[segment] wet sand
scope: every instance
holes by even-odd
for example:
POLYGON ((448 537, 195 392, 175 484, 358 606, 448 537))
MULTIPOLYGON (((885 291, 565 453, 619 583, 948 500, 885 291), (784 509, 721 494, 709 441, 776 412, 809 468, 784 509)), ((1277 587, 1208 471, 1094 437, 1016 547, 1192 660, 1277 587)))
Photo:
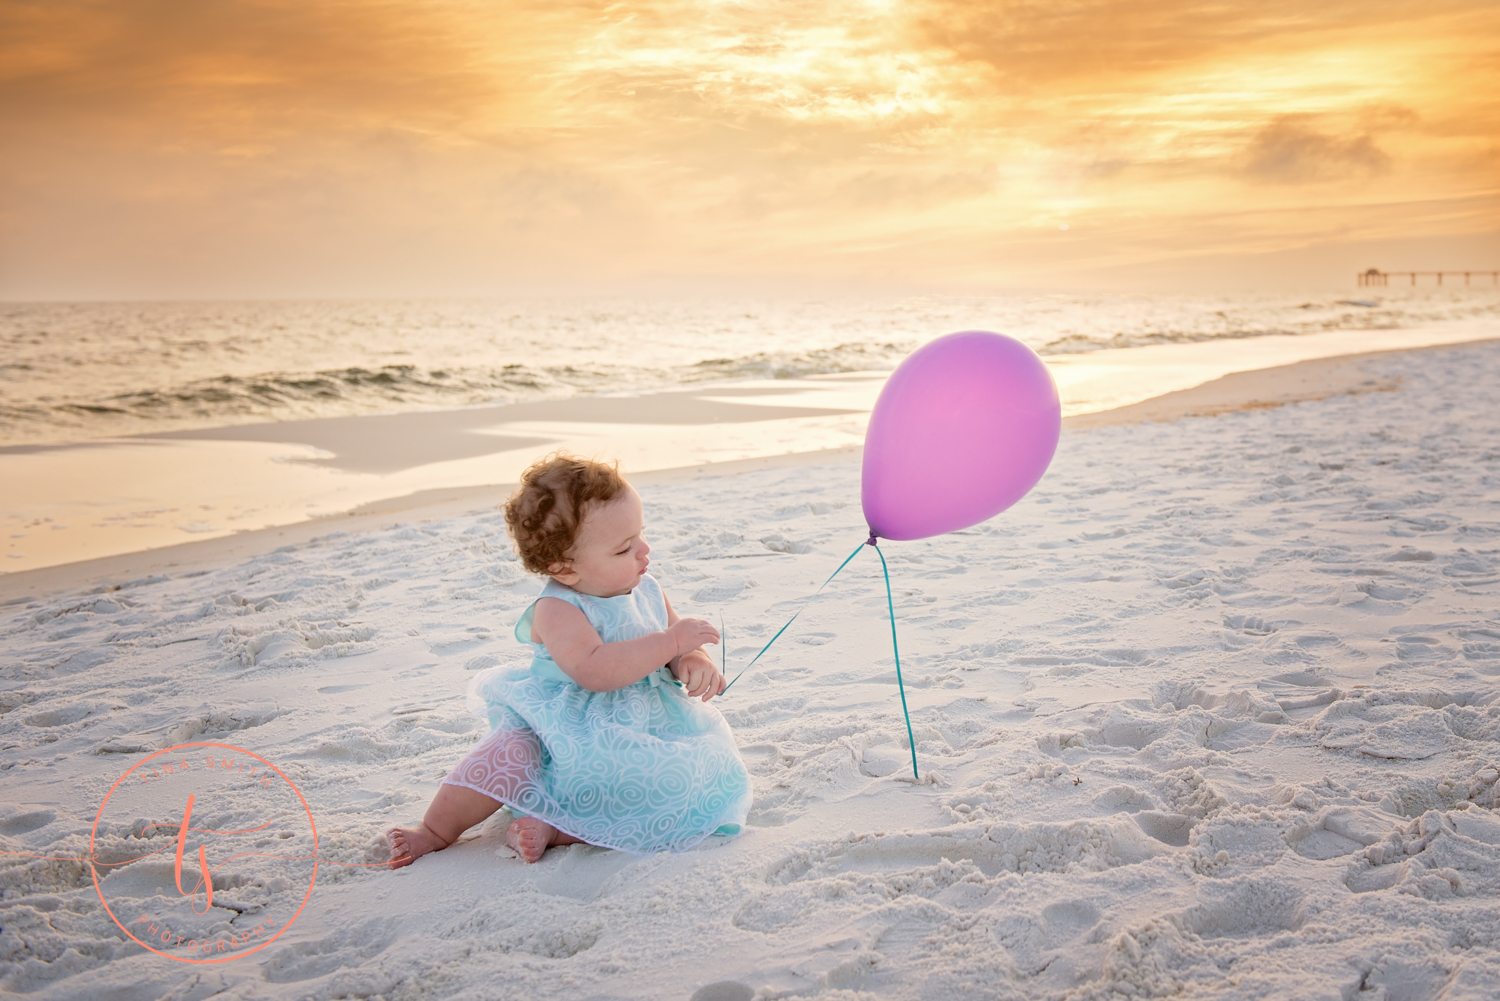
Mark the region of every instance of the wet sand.
MULTIPOLYGON (((0 575, 0 605, 60 591, 104 587, 158 574, 178 575, 220 566, 335 533, 356 533, 386 528, 399 522, 425 523, 493 508, 507 497, 515 477, 502 481, 431 488, 360 504, 349 510, 294 523, 0 575)), ((1386 369, 1373 373, 1371 362, 1394 353, 1386 351, 1313 359, 1284 366, 1232 373, 1197 386, 1108 410, 1065 417, 1064 433, 1094 428, 1270 408, 1337 395, 1392 391, 1401 385, 1386 369)), ((819 417, 815 408, 788 406, 773 400, 806 391, 792 383, 781 387, 714 389, 710 399, 693 393, 668 393, 636 398, 610 398, 523 404, 528 418, 579 416, 607 425, 613 419, 623 428, 639 428, 644 424, 713 429, 702 419, 748 423, 753 418, 819 417)), ((488 419, 471 410, 377 418, 352 418, 296 423, 321 427, 294 427, 292 422, 189 433, 198 438, 228 433, 245 442, 270 433, 286 441, 311 438, 331 446, 360 428, 378 427, 387 420, 386 437, 398 439, 398 448, 412 449, 411 436, 395 432, 403 426, 429 432, 439 424, 455 435, 472 433, 488 419)), ((855 445, 641 471, 625 470, 632 480, 643 485, 687 481, 706 474, 721 476, 781 466, 814 466, 828 462, 858 462, 861 446, 855 445)), ((877 377, 844 380, 857 393, 877 377)), ((859 412, 853 407, 835 412, 837 419, 859 412)), ((1441 351, 1448 345, 1410 350, 1441 351)))

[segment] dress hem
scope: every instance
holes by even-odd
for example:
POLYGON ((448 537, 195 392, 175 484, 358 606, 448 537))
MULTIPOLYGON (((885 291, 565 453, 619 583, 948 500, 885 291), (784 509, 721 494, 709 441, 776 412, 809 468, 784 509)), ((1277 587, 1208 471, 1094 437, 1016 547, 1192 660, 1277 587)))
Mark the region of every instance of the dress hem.
MULTIPOLYGON (((513 812, 519 816, 535 817, 562 833, 575 838, 586 845, 622 852, 639 857, 646 857, 664 852, 679 853, 690 850, 709 838, 719 833, 719 828, 696 837, 677 848, 665 847, 650 851, 645 851, 586 840, 583 836, 568 830, 563 826, 541 815, 513 812)), ((441 784, 457 786, 479 793, 502 804, 502 808, 511 809, 488 791, 477 786, 445 778, 441 784)), ((734 837, 743 832, 743 825, 736 825, 740 830, 724 836, 734 837)), ((721 827, 733 822, 725 822, 721 827)))

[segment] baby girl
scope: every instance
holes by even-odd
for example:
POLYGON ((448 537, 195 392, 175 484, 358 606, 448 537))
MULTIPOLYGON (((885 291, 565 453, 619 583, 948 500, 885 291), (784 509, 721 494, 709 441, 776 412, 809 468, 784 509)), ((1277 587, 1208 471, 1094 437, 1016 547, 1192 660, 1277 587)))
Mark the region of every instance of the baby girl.
POLYGON ((687 849, 712 834, 738 834, 751 804, 750 781, 726 722, 707 701, 724 690, 726 681, 702 646, 720 641, 718 632, 705 620, 678 617, 649 568, 641 498, 613 466, 556 454, 530 467, 505 507, 506 520, 524 567, 549 578, 539 597, 522 615, 514 635, 534 649, 530 667, 497 667, 480 672, 469 686, 470 707, 489 720, 491 730, 445 779, 418 826, 388 831, 394 869, 452 844, 465 831, 506 805, 514 816, 506 841, 526 862, 538 861, 548 847, 580 842, 640 854, 687 849))

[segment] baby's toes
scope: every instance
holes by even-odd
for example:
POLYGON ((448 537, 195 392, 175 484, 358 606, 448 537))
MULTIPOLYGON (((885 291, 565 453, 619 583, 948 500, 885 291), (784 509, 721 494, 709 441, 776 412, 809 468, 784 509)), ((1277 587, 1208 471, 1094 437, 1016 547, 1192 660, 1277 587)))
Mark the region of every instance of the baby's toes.
POLYGON ((396 869, 410 864, 415 860, 411 849, 402 832, 397 829, 387 833, 387 838, 390 850, 389 868, 396 869))
POLYGON ((526 862, 536 862, 546 850, 547 842, 544 831, 534 823, 517 820, 511 824, 509 843, 526 862))

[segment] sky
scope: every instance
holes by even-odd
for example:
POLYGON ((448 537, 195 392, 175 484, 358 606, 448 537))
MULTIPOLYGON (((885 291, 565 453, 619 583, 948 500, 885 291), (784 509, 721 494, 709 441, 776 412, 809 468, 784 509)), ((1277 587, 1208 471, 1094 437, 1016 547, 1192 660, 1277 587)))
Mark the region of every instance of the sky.
POLYGON ((1500 268, 1500 23, 1493 0, 1259 0, 1140 0, 657 2, 332 0, 0 0, 0 298, 11 300, 247 298, 782 291, 810 294, 1070 288, 1250 288, 1351 282, 1355 268, 1500 268))

